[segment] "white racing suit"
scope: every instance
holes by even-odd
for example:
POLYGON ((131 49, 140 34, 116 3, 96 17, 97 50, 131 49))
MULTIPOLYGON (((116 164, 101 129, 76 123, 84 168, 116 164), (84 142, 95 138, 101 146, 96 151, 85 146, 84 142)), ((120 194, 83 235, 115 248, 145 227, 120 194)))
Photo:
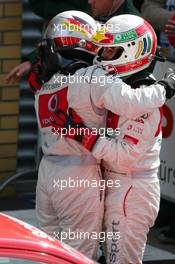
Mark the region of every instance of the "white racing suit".
POLYGON ((104 225, 107 236, 106 245, 107 264, 138 264, 142 263, 143 256, 147 239, 147 234, 150 227, 152 227, 159 211, 160 193, 159 181, 157 175, 159 164, 159 156, 161 145, 161 133, 162 109, 157 109, 135 119, 130 119, 117 115, 110 114, 108 121, 108 127, 118 127, 120 132, 119 136, 114 139, 104 138, 99 139, 93 149, 93 153, 96 158, 103 159, 104 173, 104 177, 107 185, 105 201, 105 208, 104 225), (108 234, 111 232, 115 233, 112 238, 108 239, 108 234))
MULTIPOLYGON (((74 109, 82 118, 87 126, 94 127, 98 129, 106 126, 106 108, 122 115, 126 112, 124 107, 128 108, 127 117, 136 117, 146 112, 150 109, 161 106, 165 100, 165 92, 163 86, 158 84, 142 90, 138 89, 134 91, 120 80, 111 78, 110 82, 106 80, 108 77, 102 69, 96 66, 93 66, 86 69, 79 70, 76 74, 76 80, 63 83, 63 77, 57 74, 36 93, 35 107, 39 126, 42 138, 42 147, 44 155, 40 165, 36 194, 36 211, 40 226, 43 230, 57 238, 63 233, 77 232, 85 232, 90 234, 94 232, 99 233, 101 229, 103 214, 103 191, 97 183, 96 188, 90 184, 89 188, 79 187, 70 188, 70 185, 61 190, 60 186, 63 181, 68 183, 70 178, 80 185, 80 180, 88 181, 90 183, 94 180, 98 183, 101 179, 101 175, 99 165, 99 160, 94 158, 93 155, 86 150, 78 143, 73 140, 59 136, 53 135, 51 122, 52 118, 50 113, 56 107, 67 109, 68 105, 74 109), (99 84, 99 77, 105 81, 104 85, 99 84), (82 77, 81 81, 77 77, 82 77)), ((84 239, 77 238, 72 235, 63 240, 73 247, 79 250, 91 258, 95 258, 99 240, 87 237, 84 239)))

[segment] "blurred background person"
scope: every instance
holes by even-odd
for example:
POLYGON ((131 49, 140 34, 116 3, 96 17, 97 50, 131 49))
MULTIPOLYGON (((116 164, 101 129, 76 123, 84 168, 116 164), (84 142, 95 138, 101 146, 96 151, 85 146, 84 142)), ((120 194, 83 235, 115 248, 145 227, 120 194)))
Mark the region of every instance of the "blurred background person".
POLYGON ((151 23, 154 28, 157 32, 159 36, 159 45, 164 48, 165 54, 167 57, 169 61, 175 61, 175 8, 175 1, 173 0, 155 0, 151 1, 149 0, 145 0, 141 8, 141 11, 143 16, 147 21, 151 23))
POLYGON ((117 15, 126 14, 141 15, 137 9, 134 5, 132 0, 100 0, 102 1, 96 0, 88 0, 89 5, 90 5, 92 16, 97 20, 103 22, 105 22, 110 18, 117 15))
POLYGON ((137 11, 141 12, 141 7, 144 2, 144 0, 133 0, 133 1, 134 6, 139 10, 137 11))

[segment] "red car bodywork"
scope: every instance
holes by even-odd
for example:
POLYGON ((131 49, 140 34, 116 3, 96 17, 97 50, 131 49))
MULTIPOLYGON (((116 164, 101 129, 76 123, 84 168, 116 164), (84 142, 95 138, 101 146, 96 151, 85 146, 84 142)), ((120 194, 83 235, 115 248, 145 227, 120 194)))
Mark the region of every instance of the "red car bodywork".
POLYGON ((0 213, 0 257, 4 257, 19 258, 28 259, 38 261, 43 261, 44 263, 55 264, 94 264, 97 262, 90 260, 80 253, 59 241, 54 239, 38 229, 22 221, 12 217, 0 213))

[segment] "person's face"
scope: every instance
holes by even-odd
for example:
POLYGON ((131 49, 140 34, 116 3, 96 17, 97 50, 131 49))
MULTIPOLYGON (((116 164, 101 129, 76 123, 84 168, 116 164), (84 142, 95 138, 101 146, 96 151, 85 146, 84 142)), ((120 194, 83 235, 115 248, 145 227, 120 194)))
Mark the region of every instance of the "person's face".
POLYGON ((90 5, 93 17, 104 16, 108 15, 110 11, 113 4, 113 1, 116 1, 114 0, 88 0, 88 4, 90 5))
POLYGON ((105 47, 101 55, 101 58, 104 60, 111 60, 115 58, 120 57, 121 53, 123 52, 123 48, 119 47, 105 47))

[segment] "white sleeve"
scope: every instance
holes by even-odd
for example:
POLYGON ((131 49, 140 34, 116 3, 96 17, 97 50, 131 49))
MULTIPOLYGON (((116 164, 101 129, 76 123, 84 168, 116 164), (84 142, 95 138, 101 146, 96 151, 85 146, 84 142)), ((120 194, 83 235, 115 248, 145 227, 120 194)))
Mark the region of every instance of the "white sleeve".
POLYGON ((112 112, 128 118, 135 118, 144 114, 150 112, 154 109, 162 106, 165 102, 165 90, 163 86, 159 84, 151 85, 144 88, 131 89, 131 87, 118 78, 116 78, 109 83, 109 78, 103 86, 98 83, 94 84, 91 83, 91 95, 93 102, 97 107, 101 108, 105 108, 112 112))
POLYGON ((152 156, 151 152, 155 152, 159 154, 160 149, 159 144, 156 133, 159 133, 160 126, 162 119, 161 121, 162 116, 158 108, 151 113, 149 117, 145 121, 145 123, 138 123, 137 120, 128 120, 125 128, 121 128, 121 134, 116 139, 112 138, 99 138, 94 147, 92 151, 93 156, 98 159, 102 159, 106 161, 115 162, 116 166, 120 168, 128 170, 133 168, 141 158, 145 155, 148 150, 149 152, 148 156, 152 156))
POLYGON ((114 163, 117 168, 121 168, 121 171, 126 170, 126 171, 133 168, 142 154, 143 155, 150 146, 146 144, 141 146, 143 147, 141 149, 139 145, 137 145, 133 144, 123 139, 117 139, 111 138, 113 139, 105 138, 99 138, 92 151, 93 156, 97 159, 102 159, 107 162, 114 163))

